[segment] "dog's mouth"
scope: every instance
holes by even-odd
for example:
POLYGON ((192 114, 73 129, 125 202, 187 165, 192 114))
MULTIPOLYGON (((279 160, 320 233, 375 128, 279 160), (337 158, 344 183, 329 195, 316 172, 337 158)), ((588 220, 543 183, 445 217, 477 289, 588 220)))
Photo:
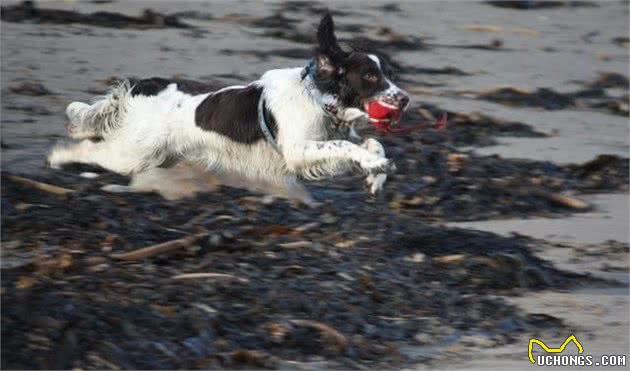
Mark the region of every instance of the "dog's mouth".
POLYGON ((394 100, 388 97, 377 97, 363 102, 363 109, 368 115, 370 121, 376 129, 386 129, 393 125, 395 125, 399 122, 405 108, 402 108, 394 102, 394 100))

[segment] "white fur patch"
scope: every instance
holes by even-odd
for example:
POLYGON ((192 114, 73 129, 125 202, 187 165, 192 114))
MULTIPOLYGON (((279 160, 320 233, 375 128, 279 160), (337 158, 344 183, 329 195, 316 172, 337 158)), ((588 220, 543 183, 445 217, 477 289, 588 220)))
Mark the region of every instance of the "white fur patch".
MULTIPOLYGON (((393 96, 397 94, 403 93, 403 90, 401 89, 392 82, 385 75, 384 78, 386 82, 388 87, 382 94, 383 95, 389 96, 393 96)), ((383 72, 380 60, 377 56, 372 54, 368 54, 368 57, 376 63, 382 74, 383 72)))
POLYGON ((379 69, 383 72, 381 66, 380 60, 377 56, 372 54, 368 54, 368 57, 376 63, 379 69))

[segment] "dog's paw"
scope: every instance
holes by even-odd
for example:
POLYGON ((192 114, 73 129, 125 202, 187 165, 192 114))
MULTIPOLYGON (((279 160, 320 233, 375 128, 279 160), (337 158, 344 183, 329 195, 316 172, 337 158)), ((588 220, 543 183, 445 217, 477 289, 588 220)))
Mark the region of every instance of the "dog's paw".
POLYGON ((58 145, 51 150, 45 161, 45 166, 49 168, 56 169, 61 169, 64 164, 68 162, 68 156, 63 146, 58 145))
POLYGON ((76 122, 68 121, 65 123, 65 127, 69 136, 74 139, 81 139, 84 137, 81 135, 80 128, 80 124, 76 122))
POLYGON ((80 129, 79 124, 68 121, 68 122, 65 123, 65 127, 67 131, 69 137, 79 140, 79 139, 83 139, 83 137, 80 132, 80 129))
POLYGON ((348 108, 338 113, 338 118, 342 121, 347 122, 351 122, 357 124, 363 123, 365 122, 369 122, 369 118, 367 114, 359 109, 353 108, 348 108))
POLYGON ((382 144, 376 140, 372 138, 368 138, 362 143, 361 147, 367 150, 367 151, 380 157, 385 157, 385 152, 384 148, 382 144))
POLYGON ((391 160, 384 157, 378 157, 376 158, 371 158, 360 163, 361 168, 369 174, 376 174, 381 173, 390 174, 395 172, 396 168, 395 164, 391 160))
POLYGON ((94 127, 85 122, 85 117, 90 108, 90 105, 80 102, 72 102, 66 109, 66 115, 68 119, 65 126, 70 137, 77 140, 94 138, 99 136, 94 127))
POLYGON ((65 125, 67 131, 69 136, 73 139, 78 140, 88 139, 99 138, 99 134, 92 128, 87 127, 84 123, 78 122, 68 121, 65 125))
POLYGON ((112 193, 130 193, 135 191, 132 187, 123 185, 113 184, 108 184, 101 187, 101 190, 112 193))
POLYGON ((366 183, 370 194, 375 195, 382 190, 387 179, 387 175, 382 173, 378 174, 369 174, 366 179, 366 183))
POLYGON ((90 108, 90 106, 84 103, 75 101, 75 102, 70 103, 67 107, 65 111, 67 118, 72 122, 81 122, 83 119, 84 112, 90 108))

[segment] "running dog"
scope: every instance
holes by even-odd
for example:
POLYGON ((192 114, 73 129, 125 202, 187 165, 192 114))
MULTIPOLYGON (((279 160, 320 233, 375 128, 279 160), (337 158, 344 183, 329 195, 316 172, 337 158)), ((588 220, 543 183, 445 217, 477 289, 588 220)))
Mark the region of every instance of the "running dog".
POLYGON ((69 135, 81 142, 54 148, 48 157, 48 164, 56 169, 67 163, 94 164, 123 175, 135 175, 157 167, 169 167, 183 160, 194 162, 213 172, 236 173, 247 177, 286 186, 298 182, 298 178, 315 179, 330 177, 355 169, 365 174, 369 192, 375 193, 382 189, 388 173, 395 171, 395 165, 387 158, 382 145, 374 139, 362 140, 355 131, 356 124, 369 122, 381 126, 396 122, 409 104, 409 95, 392 82, 390 69, 384 59, 364 52, 343 50, 336 39, 332 17, 328 14, 322 18, 317 31, 317 44, 313 57, 305 67, 268 70, 260 79, 243 86, 230 86, 213 92, 203 91, 193 82, 153 78, 132 82, 126 81, 112 88, 107 95, 97 98, 92 105, 75 101, 66 108, 69 135), (378 118, 369 114, 370 108, 377 106, 378 118))

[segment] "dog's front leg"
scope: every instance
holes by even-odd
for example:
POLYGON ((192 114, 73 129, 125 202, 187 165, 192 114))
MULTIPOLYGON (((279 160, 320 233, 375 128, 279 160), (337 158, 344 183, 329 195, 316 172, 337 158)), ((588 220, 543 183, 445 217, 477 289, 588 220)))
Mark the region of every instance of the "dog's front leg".
MULTIPOLYGON (((370 193, 373 195, 381 191, 387 179, 387 173, 369 173, 366 178, 366 182, 370 193)), ((368 137, 360 146, 365 149, 369 152, 374 154, 380 157, 385 158, 385 152, 384 148, 381 143, 374 139, 368 137)))
POLYGON ((297 143, 284 148, 284 155, 289 167, 294 169, 306 167, 316 164, 322 161, 343 161, 356 163, 368 174, 376 174, 393 172, 396 168, 392 161, 383 156, 376 153, 372 153, 368 149, 345 140, 332 140, 330 141, 309 141, 301 143, 297 143))

